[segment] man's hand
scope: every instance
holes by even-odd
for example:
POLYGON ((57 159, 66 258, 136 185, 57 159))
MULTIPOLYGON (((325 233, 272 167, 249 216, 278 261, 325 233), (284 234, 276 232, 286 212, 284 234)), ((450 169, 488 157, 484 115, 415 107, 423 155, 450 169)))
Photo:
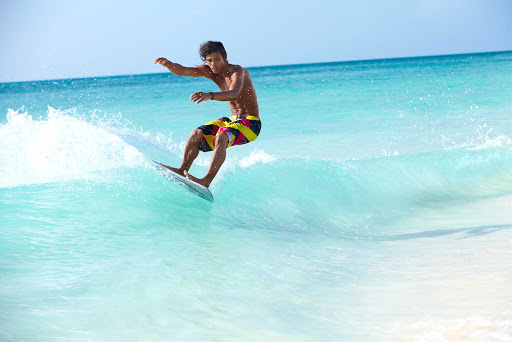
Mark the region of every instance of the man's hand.
POLYGON ((211 98, 211 93, 197 92, 190 96, 191 101, 196 102, 197 104, 201 102, 210 100, 211 98))
POLYGON ((167 68, 169 68, 173 66, 173 63, 166 59, 167 58, 162 57, 154 60, 153 64, 159 64, 167 68))

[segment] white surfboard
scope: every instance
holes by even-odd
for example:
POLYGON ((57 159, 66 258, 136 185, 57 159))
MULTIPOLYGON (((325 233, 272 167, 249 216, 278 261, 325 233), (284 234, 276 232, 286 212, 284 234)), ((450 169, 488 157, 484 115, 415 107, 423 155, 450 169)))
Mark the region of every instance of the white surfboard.
POLYGON ((152 161, 156 168, 161 172, 164 177, 175 182, 182 186, 189 191, 210 202, 214 202, 213 196, 209 189, 187 178, 182 176, 163 166, 159 163, 153 160, 152 161))

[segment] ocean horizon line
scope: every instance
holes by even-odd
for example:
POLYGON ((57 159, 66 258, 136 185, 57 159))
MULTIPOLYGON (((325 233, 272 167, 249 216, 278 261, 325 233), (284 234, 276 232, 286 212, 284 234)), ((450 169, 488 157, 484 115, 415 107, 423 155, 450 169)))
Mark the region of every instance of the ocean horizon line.
MULTIPOLYGON (((375 58, 352 60, 332 61, 301 63, 266 65, 256 66, 247 66, 246 69, 275 68, 282 67, 305 66, 309 65, 334 64, 366 62, 392 60, 397 60, 416 59, 425 58, 448 57, 453 56, 476 55, 491 54, 512 52, 512 50, 500 50, 496 51, 482 51, 478 52, 456 53, 433 55, 411 56, 407 56, 383 58, 375 58)), ((41 79, 6 82, 0 82, 0 85, 8 84, 25 83, 51 81, 62 81, 67 80, 71 81, 76 80, 99 79, 108 78, 118 78, 140 76, 146 76, 162 74, 166 74, 166 72, 156 72, 154 73, 142 73, 110 75, 85 76, 81 77, 59 78, 41 79)))

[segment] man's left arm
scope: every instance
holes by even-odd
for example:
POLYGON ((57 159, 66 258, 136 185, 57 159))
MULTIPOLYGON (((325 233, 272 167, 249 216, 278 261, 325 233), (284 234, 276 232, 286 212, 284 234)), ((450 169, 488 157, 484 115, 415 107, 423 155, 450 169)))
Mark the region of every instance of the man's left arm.
POLYGON ((211 100, 224 101, 230 101, 235 100, 238 98, 243 86, 244 76, 245 78, 245 73, 244 69, 240 67, 238 71, 237 69, 231 76, 233 80, 230 86, 229 90, 220 92, 207 92, 209 93, 202 92, 198 92, 192 95, 190 98, 193 102, 199 103, 203 101, 211 100))

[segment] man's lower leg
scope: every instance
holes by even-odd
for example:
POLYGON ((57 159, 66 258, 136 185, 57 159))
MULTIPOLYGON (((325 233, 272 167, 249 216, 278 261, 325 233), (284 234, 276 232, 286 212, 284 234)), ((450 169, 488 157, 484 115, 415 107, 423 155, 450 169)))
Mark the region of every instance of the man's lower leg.
POLYGON ((206 174, 201 180, 187 173, 185 173, 188 178, 208 188, 225 160, 226 156, 226 152, 227 146, 229 142, 227 135, 224 133, 219 135, 216 139, 215 148, 211 160, 209 169, 206 174))
POLYGON ((197 157, 199 152, 199 148, 203 138, 202 131, 197 129, 192 132, 187 141, 185 148, 183 160, 181 166, 177 168, 165 165, 164 166, 173 171, 181 175, 185 176, 185 172, 189 170, 193 162, 197 157))
POLYGON ((209 181, 210 184, 218 172, 220 168, 224 162, 226 157, 227 141, 225 143, 223 142, 219 142, 216 146, 213 154, 211 160, 209 169, 206 174, 204 178, 209 181))
POLYGON ((202 140, 202 132, 200 136, 195 130, 190 136, 186 144, 182 164, 179 169, 181 171, 188 171, 190 168, 193 162, 197 157, 199 152, 199 148, 202 140))

